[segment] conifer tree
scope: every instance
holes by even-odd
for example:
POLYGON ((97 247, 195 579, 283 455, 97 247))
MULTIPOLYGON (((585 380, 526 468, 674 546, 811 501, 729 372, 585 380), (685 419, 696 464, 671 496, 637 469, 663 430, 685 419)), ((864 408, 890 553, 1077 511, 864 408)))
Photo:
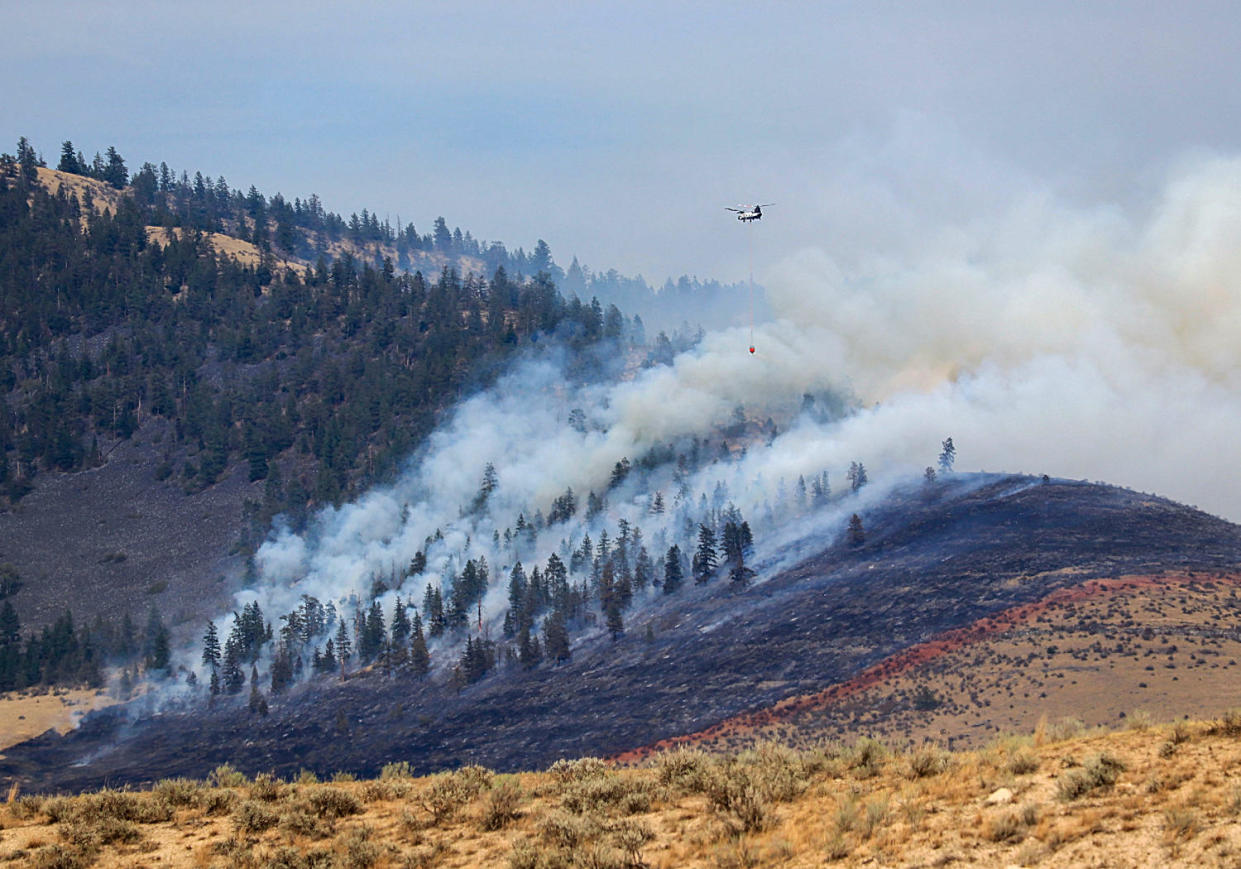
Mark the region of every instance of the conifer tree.
POLYGON ((216 626, 209 620, 203 641, 202 663, 214 672, 219 667, 221 651, 216 626))
POLYGON ((420 614, 415 612, 411 630, 410 665, 416 676, 425 676, 430 670, 430 658, 424 635, 420 614))
POLYGON ((544 650, 547 657, 555 662, 567 661, 571 657, 569 638, 564 616, 562 612, 556 609, 544 620, 544 650))
POLYGON ((344 675, 347 663, 352 651, 352 646, 347 628, 343 618, 339 622, 335 638, 335 651, 338 661, 341 674, 344 675))
POLYGON ((695 553, 693 569, 695 581, 701 584, 707 582, 714 573, 718 565, 718 558, 716 550, 716 540, 714 531, 705 524, 700 523, 698 529, 698 545, 695 553))
POLYGON ((862 521, 858 513, 853 513, 848 523, 847 537, 849 545, 856 547, 862 545, 865 540, 865 534, 862 521))
POLYGON ((941 452, 939 456, 938 462, 941 473, 947 474, 952 472, 955 460, 956 450, 952 438, 950 436, 941 443, 941 452))
POLYGON ((663 590, 665 594, 675 593, 680 587, 683 581, 680 548, 676 545, 672 545, 665 555, 664 564, 663 590))

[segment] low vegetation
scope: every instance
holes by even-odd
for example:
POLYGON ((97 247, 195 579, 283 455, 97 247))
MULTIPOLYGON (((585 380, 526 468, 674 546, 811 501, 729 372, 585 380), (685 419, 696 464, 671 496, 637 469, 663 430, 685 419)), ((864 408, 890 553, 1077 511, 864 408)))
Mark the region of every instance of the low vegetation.
POLYGON ((346 775, 326 784, 307 772, 291 782, 221 766, 205 781, 165 779, 146 791, 106 790, 74 796, 21 795, 14 786, 0 812, 0 860, 28 866, 159 865, 266 867, 637 867, 741 867, 781 865, 1234 865, 1241 857, 1241 791, 1231 778, 1241 763, 1240 714, 1232 711, 1213 721, 1158 724, 1143 720, 1119 732, 1047 726, 1028 736, 1007 735, 979 751, 949 752, 930 744, 900 750, 867 738, 850 745, 828 742, 803 751, 768 742, 740 754, 714 755, 689 747, 667 752, 642 767, 620 768, 597 758, 560 761, 544 772, 501 776, 477 765, 417 778, 407 764, 396 760, 374 781, 356 781, 346 775))

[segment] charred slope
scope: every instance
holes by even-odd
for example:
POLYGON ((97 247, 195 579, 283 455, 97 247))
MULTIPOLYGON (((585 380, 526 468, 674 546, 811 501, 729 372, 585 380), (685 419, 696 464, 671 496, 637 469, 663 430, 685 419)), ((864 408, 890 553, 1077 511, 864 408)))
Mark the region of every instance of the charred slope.
POLYGON ((176 709, 130 722, 122 711, 99 712, 68 737, 45 736, 10 750, 0 774, 18 776, 35 788, 75 788, 180 775, 201 775, 225 760, 250 771, 345 770, 374 774, 384 762, 404 758, 423 771, 476 761, 500 769, 533 768, 563 756, 609 754, 705 727, 737 713, 764 708, 783 698, 823 689, 904 648, 987 615, 1095 577, 1197 570, 1226 571, 1241 565, 1241 527, 1172 502, 1108 486, 1060 481, 1044 484, 1025 477, 972 477, 933 492, 912 490, 866 516, 868 539, 862 547, 831 546, 793 568, 737 595, 720 582, 662 599, 632 622, 620 641, 600 638, 577 645, 572 663, 560 667, 501 671, 459 693, 442 684, 368 674, 342 682, 304 687, 274 702, 270 718, 249 715, 239 703, 176 709))

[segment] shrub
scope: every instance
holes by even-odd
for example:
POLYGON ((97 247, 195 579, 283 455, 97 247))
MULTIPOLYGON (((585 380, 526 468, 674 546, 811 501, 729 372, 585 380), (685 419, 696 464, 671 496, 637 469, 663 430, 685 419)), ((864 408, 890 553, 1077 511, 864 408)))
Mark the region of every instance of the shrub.
POLYGON ((152 793, 172 806, 198 806, 204 791, 204 787, 199 781, 183 778, 174 778, 159 781, 152 789, 152 793))
POLYGON ((363 810, 358 800, 351 794, 339 788, 328 786, 320 786, 309 790, 306 794, 305 800, 311 811, 321 818, 333 819, 359 813, 363 810))
POLYGON ((16 800, 10 799, 8 803, 9 809, 14 818, 20 820, 26 820, 32 818, 43 809, 48 800, 42 796, 32 795, 26 795, 17 798, 16 800))
POLYGON ((754 751, 743 754, 739 761, 748 767, 750 781, 760 792, 764 799, 776 802, 786 802, 798 796, 808 784, 808 776, 800 754, 786 746, 770 742, 760 744, 754 751))
POLYGON ((987 829, 986 836, 991 842, 1002 843, 1016 844, 1025 838, 1026 828, 1017 812, 1009 812, 991 819, 987 829))
POLYGON ((825 845, 825 856, 829 862, 834 862, 842 860, 849 856, 851 852, 850 848, 840 831, 835 831, 828 839, 825 845))
POLYGON ((403 780, 385 779, 367 781, 363 786, 361 792, 363 801, 368 803, 381 802, 402 798, 408 793, 410 785, 403 780))
POLYGON ((280 815, 278 823, 280 831, 290 836, 305 836, 313 838, 323 838, 331 834, 332 830, 331 824, 308 811, 303 807, 294 807, 280 815))
POLYGON ((505 779, 498 783, 489 793, 481 820, 481 826, 484 831, 493 831, 501 829, 518 817, 518 808, 523 798, 523 791, 514 779, 505 779))
POLYGON ((380 778, 384 780, 393 779, 405 779, 413 777, 413 771, 408 761, 401 761, 384 764, 380 774, 380 778))
POLYGON ((851 831, 857 827, 860 819, 860 807, 854 794, 850 793, 845 795, 838 804, 835 813, 834 823, 838 833, 843 833, 851 831))
POLYGON ((1015 775, 1021 775, 1035 772, 1039 767, 1040 763, 1040 759, 1034 752, 1028 751, 1019 751, 1010 757, 1006 767, 1009 772, 1015 775))
POLYGON ((376 840, 373 828, 365 825, 351 831, 344 839, 344 857, 336 863, 344 869, 368 869, 378 863, 384 855, 384 848, 376 840))
POLYGON ((1231 709, 1226 711, 1216 723, 1211 728, 1211 733, 1232 737, 1241 737, 1241 709, 1231 709))
POLYGON ((51 823, 67 821, 84 821, 90 824, 106 818, 139 823, 157 823, 170 820, 174 811, 169 801, 155 798, 141 798, 137 794, 125 791, 105 790, 92 794, 86 794, 71 798, 57 798, 49 800, 42 806, 51 823))
POLYGON ((228 814, 239 801, 238 795, 233 791, 226 789, 211 789, 202 795, 200 799, 200 805, 208 815, 228 814))
POLYGON ((859 778, 870 778, 878 773, 883 760, 887 753, 887 748, 880 742, 870 737, 862 737, 856 743, 850 754, 849 761, 849 766, 859 778))
POLYGON ((1062 800, 1069 801, 1079 798, 1097 789, 1105 789, 1111 787, 1125 768, 1123 762, 1108 753, 1093 756, 1083 768, 1072 769, 1057 781, 1057 793, 1062 800))
POLYGON ((476 797, 484 787, 491 787, 492 772, 481 767, 473 766, 434 776, 423 798, 423 805, 432 814, 435 825, 441 823, 451 818, 464 806, 476 797))
POLYGON ((116 842, 127 844, 136 843, 142 839, 142 834, 135 825, 127 821, 105 816, 92 822, 80 819, 74 820, 61 825, 59 833, 65 843, 81 850, 92 851, 102 846, 116 842))
POLYGON ((702 750, 680 747, 660 754, 657 760, 659 782, 663 785, 680 787, 691 792, 700 792, 704 789, 711 764, 710 758, 702 750))
POLYGON ((494 779, 494 774, 491 770, 479 765, 469 765, 460 768, 453 773, 467 790, 474 796, 491 787, 494 779))
POLYGON ((907 776, 912 779, 919 779, 938 775, 947 769, 950 757, 946 752, 936 746, 927 745, 915 750, 909 758, 909 767, 907 776))
POLYGON ((208 783, 218 787, 240 787, 246 783, 246 776, 229 764, 225 763, 219 766, 208 775, 208 783))
POLYGON ((859 832, 863 839, 868 839, 872 837, 875 831, 887 817, 889 803, 887 795, 878 795, 866 804, 865 810, 859 832))
POLYGON ((624 814, 632 814, 649 810, 651 803, 650 789, 645 781, 609 774, 603 777, 580 780, 566 787, 563 798, 564 807, 577 814, 595 811, 619 811, 624 814))
POLYGON ((740 825, 742 832, 760 832, 766 828, 770 819, 768 807, 759 789, 742 769, 735 767, 730 771, 719 770, 708 785, 707 796, 712 806, 716 811, 730 814, 740 825))
POLYGON ((263 802, 252 800, 247 800, 238 807, 234 814, 234 828, 237 833, 260 833, 276 825, 279 820, 277 813, 268 807, 263 802))
POLYGON ((628 866, 640 866, 645 865, 641 859, 641 848, 654 838, 654 833, 646 824, 639 821, 627 820, 619 823, 613 830, 613 839, 616 845, 628 856, 628 866))
POLYGON ((556 761, 547 771, 557 783, 563 785, 605 775, 610 772, 610 768, 603 760, 593 757, 586 757, 573 760, 563 759, 556 761))
POLYGON ((267 773, 263 773, 256 776, 249 789, 250 799, 273 803, 281 797, 283 790, 283 784, 272 775, 267 773))
POLYGON ((27 865, 35 869, 84 869, 94 863, 93 857, 88 853, 57 844, 37 849, 30 856, 30 860, 27 865))
POLYGON ((1064 717, 1046 727, 1046 737, 1049 741, 1058 742, 1073 738, 1084 732, 1085 726, 1081 720, 1071 717, 1064 717))
POLYGON ((1165 834, 1169 841, 1175 842, 1184 839, 1189 839, 1196 835, 1201 826, 1199 817, 1193 810, 1186 807, 1172 807, 1164 811, 1164 824, 1165 834))
POLYGON ((572 852, 599 834, 601 830, 599 822, 593 816, 579 816, 560 810, 554 810, 543 818, 538 825, 540 836, 548 843, 572 852))

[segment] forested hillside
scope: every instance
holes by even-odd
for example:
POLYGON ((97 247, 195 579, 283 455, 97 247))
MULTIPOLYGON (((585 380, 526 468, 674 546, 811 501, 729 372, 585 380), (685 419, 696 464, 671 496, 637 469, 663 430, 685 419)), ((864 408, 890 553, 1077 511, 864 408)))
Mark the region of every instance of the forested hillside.
MULTIPOLYGON (((0 155, 0 515, 7 513, 0 544, 0 600, 16 605, 0 616, 0 687, 97 678, 99 664, 152 659, 152 643, 167 645, 167 615, 174 626, 202 616, 197 608, 228 593, 220 572, 244 570, 246 558, 280 513, 295 528, 322 505, 341 503, 392 474, 446 410, 469 392, 490 382, 513 356, 547 338, 577 354, 605 340, 637 358, 666 359, 691 339, 688 331, 646 343, 643 322, 594 297, 562 296, 554 280, 566 280, 583 289, 650 291, 643 282, 590 274, 576 265, 564 276, 541 241, 531 255, 478 241, 438 220, 432 234, 394 228, 367 212, 346 219, 324 210, 315 196, 294 200, 231 189, 225 182, 145 164, 131 176, 115 148, 89 162, 66 141, 54 170, 22 138, 16 156, 0 155), (105 468, 109 474, 51 488, 39 505, 25 500, 38 485, 105 468), (21 629, 49 625, 41 636, 21 629)), ((587 355, 577 367, 589 376, 587 355)))
POLYGON ((483 381, 514 351, 544 335, 556 335, 577 348, 606 337, 644 341, 641 319, 628 319, 615 307, 561 296, 552 280, 550 254, 542 243, 531 257, 509 256, 501 244, 484 250, 467 234, 448 232, 441 219, 433 236, 419 237, 411 226, 397 234, 367 213, 347 221, 324 211, 313 196, 305 202, 241 192, 146 165, 130 180, 116 151, 87 167, 67 142, 60 169, 94 175, 124 192, 100 206, 87 185, 80 197, 65 183, 54 194, 41 182, 36 156, 25 142, 0 171, 0 395, 0 485, 8 504, 21 499, 39 473, 79 470, 99 464, 109 448, 155 417, 171 422, 173 434, 160 463, 160 477, 177 479, 189 492, 213 484, 231 462, 244 461, 250 480, 267 480, 260 521, 278 511, 297 516, 316 504, 338 502, 384 474, 430 429, 435 412, 455 400, 466 386, 483 381), (478 273, 462 274, 455 258, 430 278, 400 270, 415 254, 429 250, 481 258, 478 267, 495 265, 488 280, 478 273), (256 265, 217 251, 211 232, 249 241, 262 253, 256 265), (376 267, 347 242, 387 244, 395 255, 376 267), (507 270, 514 264, 532 269, 530 280, 507 270), (316 258, 307 268, 291 265, 307 255, 316 258))

